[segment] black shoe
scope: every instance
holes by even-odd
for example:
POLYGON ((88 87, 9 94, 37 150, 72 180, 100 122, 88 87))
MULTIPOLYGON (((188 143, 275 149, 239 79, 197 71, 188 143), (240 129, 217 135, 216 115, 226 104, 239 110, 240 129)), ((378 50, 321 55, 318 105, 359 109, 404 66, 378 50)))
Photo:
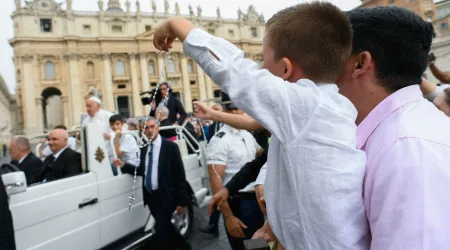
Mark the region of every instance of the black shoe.
POLYGON ((203 228, 199 228, 200 232, 202 232, 202 233, 210 235, 214 237, 218 237, 219 235, 218 229, 217 226, 213 225, 208 225, 208 226, 203 228))

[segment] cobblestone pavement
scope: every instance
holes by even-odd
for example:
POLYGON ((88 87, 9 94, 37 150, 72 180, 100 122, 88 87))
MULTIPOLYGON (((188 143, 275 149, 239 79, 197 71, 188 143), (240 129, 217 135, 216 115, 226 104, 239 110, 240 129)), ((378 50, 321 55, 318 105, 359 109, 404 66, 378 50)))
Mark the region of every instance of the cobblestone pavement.
POLYGON ((207 206, 203 208, 194 208, 194 218, 195 218, 193 230, 189 240, 191 244, 193 250, 229 250, 231 249, 228 242, 223 222, 222 216, 219 223, 219 237, 214 238, 208 235, 203 234, 199 230, 199 228, 208 225, 209 218, 207 208, 207 206))

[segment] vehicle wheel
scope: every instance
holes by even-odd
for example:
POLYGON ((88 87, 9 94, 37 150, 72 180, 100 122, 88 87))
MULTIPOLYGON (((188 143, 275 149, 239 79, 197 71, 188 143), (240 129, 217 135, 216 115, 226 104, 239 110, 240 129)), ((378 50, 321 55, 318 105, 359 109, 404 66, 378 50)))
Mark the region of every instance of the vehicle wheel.
POLYGON ((178 215, 175 211, 172 217, 172 222, 176 227, 180 231, 181 235, 187 239, 190 235, 192 231, 194 220, 194 215, 193 206, 191 201, 190 200, 186 207, 185 206, 185 211, 180 215, 178 215))

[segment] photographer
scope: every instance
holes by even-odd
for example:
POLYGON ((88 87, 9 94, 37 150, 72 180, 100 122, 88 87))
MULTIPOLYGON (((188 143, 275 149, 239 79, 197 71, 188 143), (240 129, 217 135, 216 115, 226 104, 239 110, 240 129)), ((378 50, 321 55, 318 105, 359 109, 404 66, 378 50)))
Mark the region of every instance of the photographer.
POLYGON ((165 106, 169 109, 169 114, 168 118, 171 124, 182 125, 186 119, 187 115, 182 104, 176 97, 170 96, 172 92, 171 88, 169 89, 168 83, 161 83, 157 91, 158 91, 155 97, 155 103, 156 105, 152 107, 152 111, 151 111, 149 116, 156 117, 155 112, 156 108, 161 106, 165 106), (168 96, 167 103, 164 103, 164 99, 168 96), (179 119, 177 119, 177 115, 179 115, 179 119))

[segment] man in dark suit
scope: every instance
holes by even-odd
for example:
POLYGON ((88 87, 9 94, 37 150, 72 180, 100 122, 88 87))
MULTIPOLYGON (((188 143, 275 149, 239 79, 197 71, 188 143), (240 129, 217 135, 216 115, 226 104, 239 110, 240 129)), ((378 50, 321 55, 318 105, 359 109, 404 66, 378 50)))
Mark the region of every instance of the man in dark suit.
MULTIPOLYGON (((171 222, 172 214, 176 209, 179 214, 183 212, 189 198, 186 191, 187 186, 184 168, 180 152, 178 148, 177 144, 160 136, 156 119, 152 117, 147 121, 145 132, 146 136, 151 139, 151 143, 145 147, 141 149, 141 159, 137 174, 143 177, 143 190, 144 204, 149 206, 150 210, 156 221, 155 228, 155 238, 157 245, 156 249, 163 249, 167 250, 174 249, 191 249, 191 247, 171 222)), ((114 161, 115 166, 122 167, 122 171, 133 175, 136 167, 118 160, 114 161)))
POLYGON ((45 159, 42 170, 40 174, 40 181, 46 181, 44 182, 52 181, 76 175, 82 173, 81 164, 81 154, 73 150, 68 147, 68 134, 66 130, 62 129, 53 129, 49 136, 49 144, 52 154, 45 159))
POLYGON ((36 156, 31 151, 31 147, 28 139, 24 137, 20 137, 11 141, 9 148, 9 153, 12 159, 11 164, 16 166, 25 173, 27 184, 29 186, 39 181, 38 178, 40 173, 42 169, 42 161, 36 156))
POLYGON ((16 250, 15 241, 14 230, 11 212, 10 212, 9 208, 8 199, 2 178, 0 176, 0 249, 5 250, 16 250))
POLYGON ((177 123, 175 124, 180 125, 182 125, 186 119, 187 115, 182 104, 181 103, 176 97, 170 96, 172 89, 169 90, 169 87, 167 83, 162 83, 159 88, 157 94, 155 98, 156 107, 153 107, 151 113, 150 111, 150 116, 157 117, 157 115, 155 115, 155 109, 161 105, 163 105, 167 107, 169 111, 169 113, 168 118, 171 124, 177 123), (164 98, 165 100, 166 96, 169 96, 167 103, 164 103, 164 98), (179 117, 177 120, 177 115, 179 115, 179 117))

